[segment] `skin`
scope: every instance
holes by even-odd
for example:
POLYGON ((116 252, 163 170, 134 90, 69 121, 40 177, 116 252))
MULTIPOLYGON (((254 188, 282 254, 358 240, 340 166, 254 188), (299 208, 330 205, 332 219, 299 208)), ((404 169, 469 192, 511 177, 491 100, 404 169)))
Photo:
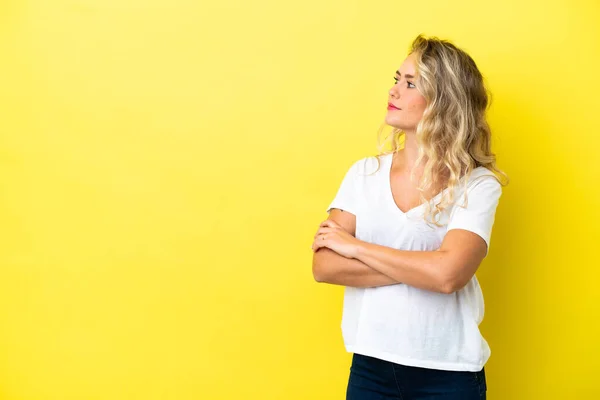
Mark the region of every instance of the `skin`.
MULTIPOLYGON (((355 237, 356 215, 334 208, 326 220, 320 224, 313 241, 313 276, 317 282, 357 287, 376 287, 401 283, 436 292, 450 294, 464 287, 475 273, 485 256, 487 243, 478 235, 466 230, 454 229, 447 232, 439 249, 435 251, 409 251, 399 250, 362 241, 355 237)), ((394 155, 390 177, 394 200, 401 210, 406 211, 420 204, 419 192, 409 178, 418 156, 418 147, 416 139, 416 130, 427 104, 416 86, 415 56, 411 54, 404 61, 395 75, 397 79, 388 92, 388 101, 400 110, 388 110, 385 118, 386 124, 405 131, 405 147, 394 155)), ((420 179, 422 168, 417 167, 415 171, 416 183, 420 179)), ((433 190, 425 198, 432 198, 440 190, 433 190)))

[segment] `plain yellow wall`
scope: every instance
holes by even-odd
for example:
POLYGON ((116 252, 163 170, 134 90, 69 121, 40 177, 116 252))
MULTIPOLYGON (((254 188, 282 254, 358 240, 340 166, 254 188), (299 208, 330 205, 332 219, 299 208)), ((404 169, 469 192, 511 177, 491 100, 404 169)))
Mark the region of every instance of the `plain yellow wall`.
POLYGON ((0 392, 1 400, 242 399, 344 399, 351 355, 343 349, 340 328, 342 287, 316 284, 311 277, 312 238, 351 161, 375 152, 375 134, 384 116, 388 90, 413 38, 420 32, 452 40, 473 55, 495 95, 489 117, 499 164, 512 178, 500 201, 490 253, 478 273, 486 299, 486 316, 481 328, 493 351, 486 367, 490 400, 587 399, 600 397, 597 379, 600 368, 599 228, 600 68, 599 1, 430 1, 426 2, 313 0, 286 2, 271 0, 212 2, 186 0, 3 0, 0 7, 0 392))

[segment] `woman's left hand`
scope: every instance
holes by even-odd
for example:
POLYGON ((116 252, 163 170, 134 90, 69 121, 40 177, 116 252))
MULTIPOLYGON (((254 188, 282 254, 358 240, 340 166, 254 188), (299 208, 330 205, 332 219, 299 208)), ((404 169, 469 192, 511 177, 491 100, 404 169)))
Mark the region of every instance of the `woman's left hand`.
POLYGON ((312 248, 314 252, 323 247, 326 247, 347 258, 355 258, 360 240, 357 239, 341 227, 340 225, 329 219, 322 222, 317 232, 314 237, 312 248))

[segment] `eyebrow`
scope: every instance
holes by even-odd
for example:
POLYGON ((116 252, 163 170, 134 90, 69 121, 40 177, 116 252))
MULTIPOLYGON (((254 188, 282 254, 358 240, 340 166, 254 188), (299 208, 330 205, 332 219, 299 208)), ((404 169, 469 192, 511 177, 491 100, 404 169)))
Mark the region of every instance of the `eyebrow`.
MULTIPOLYGON (((414 76, 409 74, 405 74, 405 78, 409 79, 413 78, 412 79, 416 78, 414 76)), ((402 75, 399 71, 398 69, 396 72, 396 74, 400 76, 402 75)))

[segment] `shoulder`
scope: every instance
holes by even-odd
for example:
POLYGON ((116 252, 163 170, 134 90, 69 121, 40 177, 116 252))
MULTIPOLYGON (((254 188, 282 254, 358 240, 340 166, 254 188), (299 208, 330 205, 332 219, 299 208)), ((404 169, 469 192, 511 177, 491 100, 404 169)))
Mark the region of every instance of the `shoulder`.
POLYGON ((365 177, 374 175, 380 172, 385 165, 389 160, 392 154, 383 154, 379 155, 367 156, 354 161, 350 168, 351 171, 358 177, 365 177))
POLYGON ((487 196, 495 197, 501 195, 502 191, 502 186, 497 176, 489 169, 485 167, 476 167, 471 173, 466 184, 467 193, 470 197, 472 195, 488 197, 487 196))
POLYGON ((501 186, 499 181, 497 177, 494 172, 489 169, 485 167, 481 166, 473 169, 470 174, 468 178, 467 186, 472 187, 479 184, 483 182, 487 185, 493 184, 490 182, 495 182, 496 184, 501 186))

